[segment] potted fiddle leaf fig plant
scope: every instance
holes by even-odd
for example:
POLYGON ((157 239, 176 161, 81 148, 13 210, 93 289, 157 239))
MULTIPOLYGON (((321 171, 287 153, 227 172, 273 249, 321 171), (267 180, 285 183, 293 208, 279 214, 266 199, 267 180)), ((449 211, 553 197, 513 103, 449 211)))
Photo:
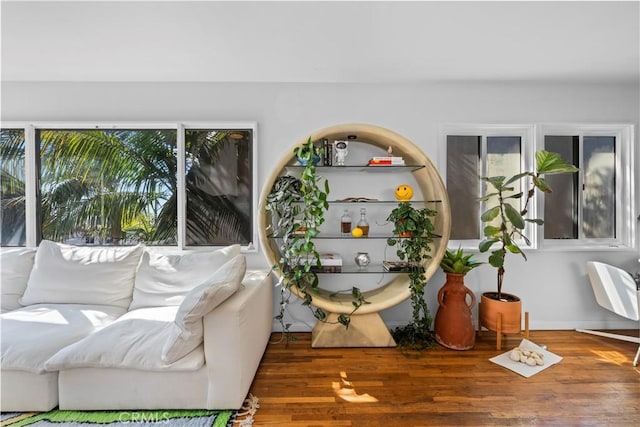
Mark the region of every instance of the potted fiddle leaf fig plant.
POLYGON ((527 223, 541 225, 545 222, 539 218, 527 218, 529 201, 535 196, 537 190, 547 193, 553 192, 543 176, 554 174, 574 173, 579 170, 556 153, 541 150, 536 153, 536 170, 522 172, 511 177, 495 176, 482 178, 488 185, 488 192, 478 200, 487 203, 487 208, 480 219, 487 224, 483 229, 484 238, 479 244, 479 251, 483 253, 491 251, 487 262, 497 270, 497 290, 493 292, 484 292, 481 297, 480 312, 480 325, 492 331, 500 330, 504 333, 519 333, 521 329, 521 321, 522 303, 519 297, 502 291, 505 268, 506 254, 520 254, 526 262, 527 258, 520 245, 523 243, 530 246, 530 239, 524 234, 527 223), (528 191, 515 191, 514 184, 525 177, 528 191), (501 313, 502 324, 498 327, 498 313, 501 313))
POLYGON ((444 347, 456 350, 467 350, 473 348, 475 341, 475 330, 472 317, 472 310, 476 300, 472 291, 465 286, 464 277, 471 270, 483 264, 482 262, 478 262, 473 258, 473 254, 466 254, 460 247, 457 251, 451 251, 447 249, 440 263, 440 267, 446 275, 446 281, 437 294, 439 305, 434 321, 434 330, 435 340, 444 347))
POLYGON ((423 349, 429 347, 433 342, 433 335, 431 331, 432 317, 429 312, 424 296, 424 291, 426 284, 424 273, 424 262, 431 258, 429 253, 431 249, 430 245, 433 241, 434 226, 431 219, 437 215, 437 211, 425 208, 416 209, 409 201, 400 201, 397 207, 392 210, 387 219, 394 223, 394 235, 399 236, 387 239, 387 245, 392 246, 397 246, 396 254, 400 260, 408 262, 409 287, 411 291, 412 321, 405 326, 394 329, 391 333, 397 344, 401 347, 407 347, 415 349, 423 349))

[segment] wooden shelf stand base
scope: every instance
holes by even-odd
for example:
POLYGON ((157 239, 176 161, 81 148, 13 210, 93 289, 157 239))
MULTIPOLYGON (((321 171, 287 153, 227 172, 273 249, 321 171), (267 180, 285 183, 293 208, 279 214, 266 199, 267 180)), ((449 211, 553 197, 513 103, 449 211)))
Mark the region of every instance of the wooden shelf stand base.
POLYGON ((395 347, 396 344, 387 327, 378 313, 371 313, 351 316, 351 320, 348 329, 337 322, 338 315, 334 313, 330 313, 327 317, 327 322, 318 321, 312 331, 312 348, 366 347, 395 347))

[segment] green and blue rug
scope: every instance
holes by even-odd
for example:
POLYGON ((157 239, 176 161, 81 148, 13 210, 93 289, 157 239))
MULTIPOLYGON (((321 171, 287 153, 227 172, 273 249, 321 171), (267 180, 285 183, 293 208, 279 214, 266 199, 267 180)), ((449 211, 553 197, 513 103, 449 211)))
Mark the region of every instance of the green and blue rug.
POLYGON ((5 412, 1 413, 1 427, 59 427, 63 426, 76 427, 93 427, 97 425, 111 427, 245 427, 253 425, 253 416, 259 407, 258 400, 255 396, 249 395, 242 409, 238 411, 232 410, 165 410, 143 411, 124 410, 120 411, 84 411, 54 410, 47 412, 16 413, 5 412))

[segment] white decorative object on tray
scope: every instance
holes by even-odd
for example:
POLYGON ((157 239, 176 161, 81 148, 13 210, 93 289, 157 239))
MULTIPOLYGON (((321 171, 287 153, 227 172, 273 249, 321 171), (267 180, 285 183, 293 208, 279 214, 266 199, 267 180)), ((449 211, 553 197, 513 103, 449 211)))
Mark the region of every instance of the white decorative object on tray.
POLYGON ((519 361, 512 360, 511 353, 516 349, 512 349, 498 356, 488 359, 492 362, 502 366, 528 378, 555 364, 559 363, 563 358, 545 349, 526 339, 523 339, 517 348, 522 351, 535 353, 542 356, 543 364, 541 365, 537 364, 533 366, 519 361))

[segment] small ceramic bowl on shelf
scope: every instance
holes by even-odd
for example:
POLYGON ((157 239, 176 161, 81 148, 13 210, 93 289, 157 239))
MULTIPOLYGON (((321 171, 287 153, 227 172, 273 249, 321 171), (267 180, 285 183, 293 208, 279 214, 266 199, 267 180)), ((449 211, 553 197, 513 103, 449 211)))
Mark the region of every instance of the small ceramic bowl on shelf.
MULTIPOLYGON (((305 159, 303 159, 298 156, 296 156, 296 158, 298 162, 301 166, 306 166, 307 164, 307 160, 305 159)), ((316 155, 314 155, 312 164, 315 166, 319 163, 320 159, 320 156, 316 155)))

